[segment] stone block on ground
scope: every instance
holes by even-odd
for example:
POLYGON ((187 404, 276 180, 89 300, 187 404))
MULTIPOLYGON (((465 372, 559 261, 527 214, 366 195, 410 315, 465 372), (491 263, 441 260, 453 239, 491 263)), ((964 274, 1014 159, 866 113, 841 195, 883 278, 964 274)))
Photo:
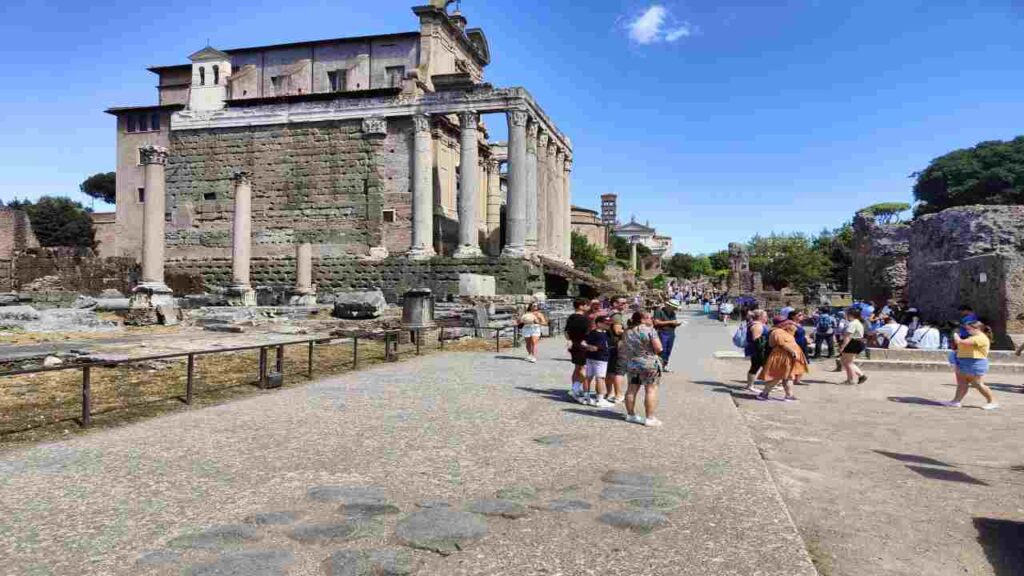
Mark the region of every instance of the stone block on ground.
POLYGON ((119 291, 115 289, 106 289, 102 290, 98 296, 99 299, 116 299, 127 298, 124 294, 119 291))
POLYGON ((0 307, 0 325, 7 325, 8 322, 19 323, 40 319, 40 312, 31 306, 21 305, 9 306, 0 307))
POLYGON ((529 510, 524 505, 510 500, 498 499, 484 499, 472 502, 467 506, 467 510, 474 513, 489 516, 498 516, 511 519, 523 518, 529 514, 529 510))
POLYGON ((258 534, 254 527, 246 525, 224 525, 210 528, 201 532, 181 535, 169 541, 168 545, 172 548, 181 549, 198 549, 217 550, 240 545, 248 542, 257 540, 258 534))
POLYGON ((380 317, 386 311, 387 303, 382 291, 371 291, 339 293, 335 294, 333 316, 337 318, 350 319, 372 319, 380 317))
POLYGON ((412 514, 396 526, 395 535, 401 543, 414 548, 434 551, 446 555, 462 550, 468 545, 486 535, 488 531, 487 525, 480 515, 443 508, 432 508, 422 510, 412 514))
POLYGON ((468 296, 475 296, 492 297, 496 295, 496 281, 494 276, 471 274, 459 274, 459 295, 463 297, 468 296))
POLYGON ((667 525, 669 521, 665 515, 658 512, 643 510, 618 511, 603 514, 597 519, 601 522, 616 527, 630 530, 641 533, 648 533, 660 527, 667 525))
POLYGON ((405 576, 413 574, 415 570, 415 562, 411 555, 405 551, 382 550, 345 550, 334 553, 325 562, 324 570, 327 576, 405 576))
POLYGON ((285 576, 287 567, 294 562, 294 556, 289 550, 246 550, 228 553, 221 556, 212 562, 194 566, 190 572, 191 576, 285 576))

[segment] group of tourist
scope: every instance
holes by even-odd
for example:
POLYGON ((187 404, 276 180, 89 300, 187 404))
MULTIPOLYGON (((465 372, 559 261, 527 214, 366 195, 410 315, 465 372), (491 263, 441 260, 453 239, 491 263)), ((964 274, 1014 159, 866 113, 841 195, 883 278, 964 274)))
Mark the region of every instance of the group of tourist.
MULTIPOLYGON (((814 358, 820 358, 822 345, 827 344, 829 358, 833 356, 833 347, 838 346, 839 370, 845 374, 845 385, 863 384, 869 378, 856 364, 857 356, 869 347, 906 348, 910 342, 926 343, 925 349, 940 349, 938 330, 920 321, 915 309, 898 310, 886 305, 878 317, 873 305, 859 301, 845 310, 839 319, 822 309, 813 319, 814 335, 814 358), (912 330, 904 320, 917 323, 912 330)), ((781 383, 785 394, 783 401, 795 401, 794 388, 810 370, 808 337, 804 323, 807 317, 787 304, 770 323, 766 310, 756 309, 748 312, 746 321, 734 337, 734 343, 741 345, 750 361, 745 389, 758 393, 757 399, 768 400, 773 388, 781 383), (758 380, 764 385, 760 391, 754 387, 758 380)), ((977 389, 987 402, 981 409, 990 410, 999 407, 983 380, 988 371, 992 335, 989 327, 980 321, 971 307, 960 306, 960 323, 952 335, 949 360, 954 369, 957 387, 953 400, 941 403, 946 406, 959 408, 970 387, 977 389)), ((1018 355, 1024 353, 1024 344, 1016 350, 1018 355)))
POLYGON ((674 338, 674 329, 680 322, 664 310, 659 311, 657 320, 648 311, 637 309, 630 311, 627 297, 617 296, 611 299, 607 308, 598 300, 577 299, 574 303, 574 313, 566 319, 565 332, 573 367, 570 395, 580 404, 602 408, 610 408, 623 403, 627 422, 655 427, 663 424, 656 416, 658 401, 658 386, 666 365, 663 359, 666 348, 670 351, 673 338, 666 338, 670 327, 674 338), (644 416, 640 416, 636 409, 637 397, 642 388, 644 396, 644 416))

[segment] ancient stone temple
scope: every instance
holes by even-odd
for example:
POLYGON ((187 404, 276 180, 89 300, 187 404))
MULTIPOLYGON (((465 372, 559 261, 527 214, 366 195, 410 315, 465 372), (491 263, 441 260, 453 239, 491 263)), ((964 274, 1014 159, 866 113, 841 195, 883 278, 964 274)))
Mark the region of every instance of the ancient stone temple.
POLYGON ((310 244, 318 283, 324 285, 328 260, 379 261, 390 257, 413 261, 447 258, 468 260, 539 257, 570 265, 572 143, 524 87, 492 87, 483 77, 492 56, 483 30, 469 27, 461 12, 449 13, 443 0, 412 9, 420 29, 404 33, 226 50, 206 47, 189 56, 191 63, 150 68, 158 77, 159 105, 108 109, 118 119, 117 218, 117 255, 141 254, 143 205, 149 200, 139 159, 140 147, 166 147, 166 252, 169 273, 197 267, 194 262, 215 263, 224 283, 245 291, 240 269, 231 277, 230 258, 241 255, 251 262, 254 283, 266 277, 264 268, 280 258, 295 258, 297 245, 310 244), (492 142, 486 121, 507 123, 508 142, 492 142), (245 202, 239 203, 236 175, 246 173, 245 202), (239 231, 251 234, 250 240, 233 238, 239 231), (240 206, 247 211, 242 219, 235 215, 240 206))

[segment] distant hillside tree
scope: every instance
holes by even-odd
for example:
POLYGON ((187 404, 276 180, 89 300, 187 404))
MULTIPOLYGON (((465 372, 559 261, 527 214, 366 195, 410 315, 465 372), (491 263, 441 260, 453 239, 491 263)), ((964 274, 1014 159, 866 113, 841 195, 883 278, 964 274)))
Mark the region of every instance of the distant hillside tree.
POLYGON ((761 272, 764 283, 779 289, 790 287, 803 291, 807 290, 831 276, 831 261, 823 252, 817 249, 809 238, 802 234, 789 234, 781 235, 773 234, 767 237, 755 236, 748 247, 751 271, 761 272))
POLYGON ((591 274, 599 278, 604 277, 605 268, 608 262, 608 258, 603 252, 600 247, 590 243, 584 235, 572 231, 571 238, 571 259, 574 265, 577 269, 586 270, 591 274))
POLYGON ((918 204, 915 210, 916 215, 934 213, 950 207, 979 204, 986 205, 1024 205, 1024 135, 1009 141, 989 141, 980 143, 971 148, 957 150, 935 159, 923 170, 912 175, 916 180, 913 191, 918 204))
POLYGON ((116 203, 116 176, 115 172, 93 174, 80 184, 80 191, 89 196, 103 201, 110 204, 116 203))

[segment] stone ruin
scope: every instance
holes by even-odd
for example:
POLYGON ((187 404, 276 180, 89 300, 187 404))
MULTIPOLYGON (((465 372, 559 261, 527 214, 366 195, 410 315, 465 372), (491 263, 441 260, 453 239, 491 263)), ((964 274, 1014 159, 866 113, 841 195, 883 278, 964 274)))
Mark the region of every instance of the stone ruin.
POLYGON ((752 295, 764 291, 762 278, 760 273, 750 271, 749 256, 742 243, 730 243, 728 248, 730 263, 730 272, 727 282, 728 296, 752 295))
POLYGON ((857 213, 853 222, 853 248, 850 278, 850 290, 857 298, 869 300, 873 302, 904 299, 908 280, 908 260, 910 253, 910 241, 911 226, 905 222, 880 226, 872 215, 865 213, 857 213))

